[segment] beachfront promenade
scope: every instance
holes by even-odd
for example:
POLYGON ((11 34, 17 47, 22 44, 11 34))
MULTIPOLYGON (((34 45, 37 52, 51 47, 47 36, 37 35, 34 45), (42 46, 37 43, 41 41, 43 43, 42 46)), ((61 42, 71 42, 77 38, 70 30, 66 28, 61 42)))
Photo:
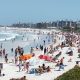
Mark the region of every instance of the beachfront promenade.
MULTIPOLYGON (((47 61, 41 60, 37 57, 42 54, 43 55, 44 55, 44 51, 42 51, 39 49, 35 50, 37 49, 34 49, 33 53, 35 53, 35 56, 34 57, 38 62, 35 63, 34 66, 30 66, 30 70, 32 68, 38 68, 38 66, 43 64, 43 62, 46 66, 50 66, 51 70, 50 72, 46 72, 40 75, 32 74, 30 74, 25 71, 20 71, 19 73, 19 69, 18 66, 17 66, 13 63, 8 63, 10 62, 6 63, 5 64, 4 60, 2 60, 3 62, 3 68, 2 73, 6 74, 4 75, 6 76, 2 76, 1 75, 0 80, 8 80, 12 78, 19 78, 25 76, 26 76, 26 79, 31 80, 53 80, 59 76, 60 75, 71 69, 75 66, 77 60, 78 62, 79 60, 79 58, 77 58, 79 53, 77 51, 77 47, 73 46, 75 47, 71 47, 71 48, 73 52, 73 56, 70 56, 65 53, 68 51, 69 47, 64 47, 62 48, 59 46, 58 49, 53 52, 54 53, 56 54, 53 54, 53 56, 58 53, 59 50, 61 53, 62 54, 58 57, 58 61, 59 60, 64 57, 64 62, 63 62, 65 66, 64 65, 64 69, 61 69, 59 72, 59 65, 58 67, 54 66, 57 64, 54 62, 47 61), (71 59, 70 63, 69 60, 69 59, 71 59)), ((56 38, 56 43, 52 44, 54 43, 47 45, 47 46, 49 49, 51 44, 53 47, 54 48, 59 45, 60 45, 61 45, 61 41, 60 36, 57 35, 55 38, 56 38)), ((9 61, 13 60, 11 58, 10 57, 9 61)), ((48 55, 52 55, 50 54, 45 54, 48 55)), ((22 42, 21 45, 23 45, 22 42)), ((17 42, 16 43, 17 45, 17 42)))

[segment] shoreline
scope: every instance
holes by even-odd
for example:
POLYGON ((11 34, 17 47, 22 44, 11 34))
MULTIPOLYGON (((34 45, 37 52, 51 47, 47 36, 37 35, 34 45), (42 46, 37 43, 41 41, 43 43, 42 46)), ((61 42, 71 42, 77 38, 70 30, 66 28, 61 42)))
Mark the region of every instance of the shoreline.
MULTIPOLYGON (((26 79, 31 80, 53 80, 64 73, 65 72, 71 69, 75 66, 75 60, 78 60, 76 59, 77 55, 75 54, 72 56, 72 62, 68 62, 68 61, 70 57, 69 56, 65 54, 68 49, 68 47, 65 47, 60 50, 62 53, 60 57, 58 58, 61 59, 63 57, 65 57, 64 64, 68 66, 65 67, 65 70, 57 71, 58 67, 55 67, 55 64, 57 64, 52 62, 48 62, 38 59, 38 56, 45 53, 44 52, 44 51, 39 50, 35 50, 34 53, 35 53, 35 57, 34 58, 39 61, 38 63, 35 64, 37 65, 31 66, 29 67, 32 68, 38 67, 38 66, 43 64, 44 62, 46 66, 50 66, 52 68, 51 71, 52 72, 42 74, 38 76, 37 76, 34 74, 27 74, 25 71, 17 72, 18 70, 18 66, 17 66, 13 63, 3 63, 3 68, 2 73, 5 73, 5 76, 0 77, 1 80, 8 80, 14 77, 13 76, 15 77, 13 78, 19 78, 25 76, 26 76, 26 79), (43 62, 39 63, 41 60, 43 62)), ((61 41, 60 36, 56 36, 56 41, 55 45, 54 43, 46 45, 46 47, 50 47, 50 45, 52 45, 54 49, 55 46, 56 48, 56 46, 61 44, 61 41)), ((77 53, 75 48, 74 47, 72 48, 74 53, 76 53, 77 53)), ((46 31, 45 32, 46 34, 46 31)))

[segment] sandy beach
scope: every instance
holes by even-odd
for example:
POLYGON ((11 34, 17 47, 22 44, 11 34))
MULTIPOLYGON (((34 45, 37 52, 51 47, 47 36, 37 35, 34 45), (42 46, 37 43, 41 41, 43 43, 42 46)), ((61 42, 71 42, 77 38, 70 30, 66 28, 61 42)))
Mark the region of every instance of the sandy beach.
MULTIPOLYGON (((0 63, 3 63, 2 75, 4 72, 5 76, 0 76, 0 80, 10 80, 12 78, 19 78, 25 76, 26 76, 26 79, 29 80, 53 80, 64 73, 71 69, 75 66, 77 59, 79 62, 79 58, 77 58, 79 53, 78 52, 77 50, 79 49, 76 47, 71 47, 71 48, 73 52, 73 56, 69 56, 65 53, 68 51, 69 47, 62 47, 64 48, 59 47, 56 51, 55 49, 55 52, 52 53, 54 53, 53 56, 54 56, 59 53, 57 52, 60 51, 61 53, 61 54, 58 58, 59 61, 63 56, 64 58, 64 65, 67 65, 64 67, 64 71, 63 69, 59 71, 58 72, 59 67, 55 67, 56 63, 54 62, 47 61, 39 59, 38 56, 42 54, 43 56, 44 54, 44 50, 41 51, 40 49, 34 49, 33 53, 35 53, 35 55, 32 59, 32 61, 30 60, 32 65, 29 66, 29 70, 33 68, 38 68, 38 66, 43 64, 43 62, 46 66, 50 66, 51 70, 50 72, 46 72, 40 75, 26 73, 26 71, 22 71, 18 72, 19 71, 19 67, 14 63, 9 63, 12 62, 12 58, 14 61, 14 53, 10 55, 12 56, 7 59, 9 59, 8 63, 5 63, 3 56, 0 60, 0 63), (70 62, 67 61, 71 58, 73 60, 70 62)), ((44 31, 44 34, 51 33, 49 34, 53 33, 51 32, 58 33, 54 38, 56 39, 56 42, 53 42, 44 46, 45 48, 45 46, 49 49, 50 49, 50 45, 52 45, 53 49, 54 48, 59 45, 61 45, 61 42, 66 40, 63 38, 62 39, 62 35, 60 31, 53 30, 49 31, 51 30, 41 30, 35 29, 37 30, 33 29, 29 29, 19 28, 21 29, 17 28, 8 28, 6 29, 14 32, 15 31, 21 33, 25 33, 27 30, 27 32, 31 32, 31 33, 35 31, 35 34, 38 34, 40 32, 42 35, 44 31)), ((4 46, 7 51, 7 53, 10 53, 10 49, 13 47, 14 49, 19 46, 24 47, 30 43, 24 40, 19 40, 21 41, 16 40, 13 42, 10 41, 12 40, 9 41, 3 41, 3 48, 4 46)), ((3 30, 4 30, 4 28, 0 28, 3 30)), ((48 55, 52 55, 50 54, 45 54, 48 55)), ((0 44, 2 43, 1 41, 0 44)), ((36 37, 38 37, 37 35, 36 37)), ((23 69, 23 66, 22 67, 23 69)))

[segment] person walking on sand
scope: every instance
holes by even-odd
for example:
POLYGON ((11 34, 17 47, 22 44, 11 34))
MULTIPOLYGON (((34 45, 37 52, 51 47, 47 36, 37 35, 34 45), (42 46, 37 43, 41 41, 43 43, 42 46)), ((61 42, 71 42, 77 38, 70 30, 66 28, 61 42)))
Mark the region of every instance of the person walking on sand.
POLYGON ((15 56, 15 63, 16 65, 18 61, 18 57, 16 56, 15 56))
POLYGON ((28 74, 29 68, 29 62, 26 62, 26 68, 28 74))
POLYGON ((25 72, 26 68, 26 61, 25 59, 23 63, 23 67, 22 72, 24 70, 25 72))
POLYGON ((21 65, 22 67, 21 61, 19 58, 19 73, 21 70, 21 65))
POLYGON ((62 69, 64 70, 64 66, 63 61, 64 57, 62 58, 61 58, 59 66, 59 70, 62 69))
POLYGON ((44 54, 46 54, 46 46, 44 49, 44 54))

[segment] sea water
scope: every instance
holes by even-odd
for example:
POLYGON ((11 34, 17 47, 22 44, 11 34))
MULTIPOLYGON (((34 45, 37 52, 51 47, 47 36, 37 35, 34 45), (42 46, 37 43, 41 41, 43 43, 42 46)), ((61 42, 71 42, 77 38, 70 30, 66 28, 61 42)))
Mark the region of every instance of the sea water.
POLYGON ((11 40, 11 39, 16 37, 18 34, 14 34, 10 32, 6 32, 2 31, 1 33, 0 31, 0 41, 11 40))
MULTIPOLYGON (((28 54, 27 53, 30 53, 30 50, 32 46, 34 48, 38 47, 39 48, 40 45, 43 45, 44 47, 49 44, 52 43, 52 38, 51 35, 47 35, 47 34, 35 34, 35 33, 26 32, 26 33, 16 33, 16 32, 8 31, 8 32, 5 32, 3 31, 3 32, 0 32, 0 44, 2 44, 4 49, 5 48, 6 49, 6 52, 8 54, 8 56, 14 56, 14 52, 13 53, 11 53, 11 49, 13 46, 12 45, 15 43, 15 46, 14 46, 16 48, 18 47, 17 43, 20 43, 20 42, 22 43, 23 42, 27 44, 25 46, 23 46, 23 49, 24 49, 24 53, 28 54), (45 44, 44 44, 44 40, 45 40, 45 44), (16 46, 17 45, 17 46, 16 46)), ((23 44, 24 45, 24 44, 23 44)))

